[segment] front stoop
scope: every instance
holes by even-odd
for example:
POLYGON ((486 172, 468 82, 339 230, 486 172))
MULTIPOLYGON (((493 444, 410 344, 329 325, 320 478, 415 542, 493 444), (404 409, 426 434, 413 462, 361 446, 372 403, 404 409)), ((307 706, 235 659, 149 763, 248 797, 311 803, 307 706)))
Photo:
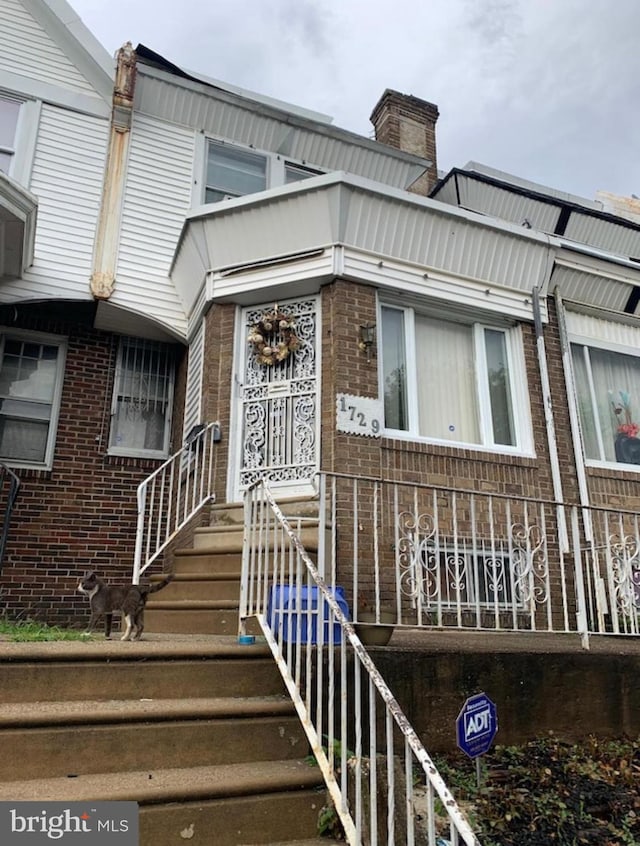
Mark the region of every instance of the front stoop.
MULTIPOLYGON (((212 506, 210 525, 196 529, 192 548, 178 548, 174 554, 174 578, 170 585, 149 597, 145 613, 145 628, 146 632, 231 635, 238 633, 240 584, 244 535, 244 513, 242 504, 223 504, 212 506)), ((284 501, 282 505, 284 513, 298 532, 305 547, 312 556, 316 556, 318 545, 318 503, 316 499, 284 501)), ((249 626, 248 633, 260 633, 249 626)))
POLYGON ((168 846, 188 840, 194 846, 289 843, 314 838, 325 793, 319 769, 308 764, 306 738, 269 651, 263 646, 239 647, 231 637, 198 642, 144 641, 140 643, 100 642, 64 644, 0 644, 0 800, 22 801, 136 800, 140 805, 140 846, 168 846))

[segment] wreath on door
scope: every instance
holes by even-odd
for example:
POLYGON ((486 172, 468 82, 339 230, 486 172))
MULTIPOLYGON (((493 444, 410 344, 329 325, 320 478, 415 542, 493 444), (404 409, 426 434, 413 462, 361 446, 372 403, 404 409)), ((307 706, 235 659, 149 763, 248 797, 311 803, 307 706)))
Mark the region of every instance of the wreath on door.
POLYGON ((276 307, 272 310, 262 314, 258 322, 251 327, 248 340, 255 350, 257 361, 261 364, 267 366, 286 360, 291 353, 299 349, 302 342, 295 332, 295 322, 276 307))

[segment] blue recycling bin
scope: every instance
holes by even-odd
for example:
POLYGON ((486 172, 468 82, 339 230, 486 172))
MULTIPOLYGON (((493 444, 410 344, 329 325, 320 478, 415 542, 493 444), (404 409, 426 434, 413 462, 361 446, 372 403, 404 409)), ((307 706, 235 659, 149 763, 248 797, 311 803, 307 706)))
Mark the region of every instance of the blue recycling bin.
MULTIPOLYGON (((321 612, 324 625, 323 643, 330 643, 330 608, 325 599, 322 603, 322 611, 318 610, 318 587, 275 585, 270 591, 267 612, 267 621, 276 635, 282 625, 282 639, 286 642, 298 642, 316 644, 318 641, 318 625, 321 612)), ((333 591, 333 596, 346 618, 350 620, 348 604, 344 596, 344 588, 336 587, 333 591)), ((342 631, 339 622, 333 621, 333 644, 339 644, 342 639, 342 631)))

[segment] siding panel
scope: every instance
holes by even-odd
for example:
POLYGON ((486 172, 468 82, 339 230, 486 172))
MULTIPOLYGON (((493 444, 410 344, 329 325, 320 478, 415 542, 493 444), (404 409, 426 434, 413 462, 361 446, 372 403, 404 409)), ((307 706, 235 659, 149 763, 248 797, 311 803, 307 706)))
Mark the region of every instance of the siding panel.
POLYGON ((194 148, 194 132, 178 127, 170 126, 147 117, 136 115, 133 123, 121 231, 116 288, 112 297, 112 303, 125 305, 144 314, 151 314, 182 335, 187 331, 184 308, 168 275, 175 248, 190 204, 194 148))
POLYGON ((89 281, 92 269, 94 240, 101 197, 108 128, 107 122, 90 116, 69 112, 44 104, 42 110, 30 188, 39 200, 33 266, 25 273, 23 282, 3 284, 0 295, 3 302, 32 298, 90 298, 89 281))
POLYGON ((44 29, 17 0, 0 0, 0 69, 42 82, 56 84, 71 90, 95 96, 95 89, 50 37, 44 29))

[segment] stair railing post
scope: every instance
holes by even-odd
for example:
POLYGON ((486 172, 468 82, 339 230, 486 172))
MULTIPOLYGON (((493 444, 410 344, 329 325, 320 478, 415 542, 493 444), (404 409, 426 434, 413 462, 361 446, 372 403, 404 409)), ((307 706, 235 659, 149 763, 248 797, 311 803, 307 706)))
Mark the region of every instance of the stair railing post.
POLYGON ((137 494, 138 512, 136 534, 134 558, 133 579, 132 577, 133 584, 139 584, 140 580, 141 563, 145 523, 146 497, 146 482, 142 482, 138 487, 137 494))

